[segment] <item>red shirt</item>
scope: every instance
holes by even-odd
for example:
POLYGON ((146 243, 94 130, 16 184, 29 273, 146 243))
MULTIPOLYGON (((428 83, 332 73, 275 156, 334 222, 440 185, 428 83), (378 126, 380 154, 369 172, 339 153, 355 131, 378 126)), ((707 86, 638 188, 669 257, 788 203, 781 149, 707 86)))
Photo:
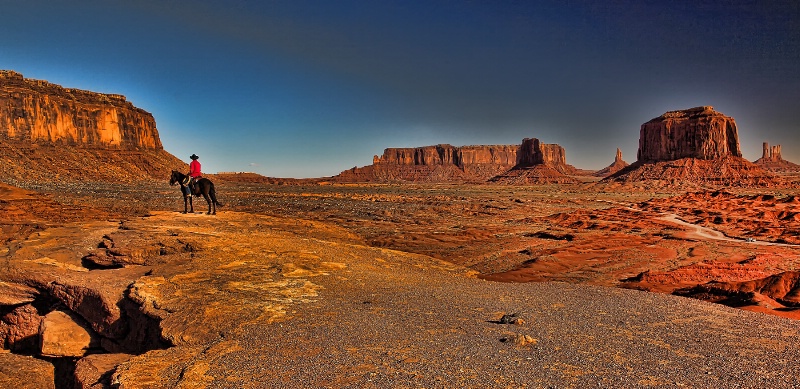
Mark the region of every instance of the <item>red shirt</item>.
POLYGON ((189 167, 190 167, 189 176, 194 178, 198 178, 202 176, 201 170, 201 166, 198 160, 192 160, 189 167))

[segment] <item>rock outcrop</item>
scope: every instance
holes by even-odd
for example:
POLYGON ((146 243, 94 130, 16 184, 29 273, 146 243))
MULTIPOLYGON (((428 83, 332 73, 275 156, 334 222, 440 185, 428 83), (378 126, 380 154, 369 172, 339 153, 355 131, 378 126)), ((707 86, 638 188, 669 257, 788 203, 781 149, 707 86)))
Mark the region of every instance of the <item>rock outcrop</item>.
POLYGON ((332 178, 336 181, 355 182, 461 182, 482 183, 513 170, 529 169, 547 167, 547 176, 553 176, 565 182, 573 182, 564 174, 575 174, 576 168, 566 164, 564 147, 554 144, 543 144, 537 139, 525 139, 521 145, 483 145, 458 147, 445 144, 413 148, 387 148, 381 156, 374 156, 372 165, 359 168, 355 167, 332 178))
POLYGON ((569 176, 577 173, 577 169, 566 163, 565 150, 560 145, 541 143, 537 138, 525 138, 520 146, 516 165, 511 170, 492 178, 491 182, 503 184, 521 185, 559 183, 577 183, 577 180, 569 176))
POLYGON ((156 127, 155 119, 149 112, 133 106, 123 95, 99 93, 62 87, 42 80, 25 79, 20 73, 12 71, 0 71, 0 136, 6 139, 12 139, 37 143, 53 143, 92 148, 131 150, 149 149, 158 150, 163 148, 156 127))
POLYGON ((694 158, 706 160, 711 160, 731 156, 742 157, 739 145, 738 130, 734 119, 713 110, 712 106, 704 106, 684 110, 670 111, 645 123, 641 126, 637 161, 647 162, 670 161, 686 158, 694 158))
POLYGON ((794 271, 788 271, 755 280, 734 282, 711 282, 690 288, 676 290, 674 294, 737 307, 746 306, 762 306, 773 309, 795 308, 800 307, 800 272, 794 271))
POLYGON ((739 145, 738 132, 734 119, 715 111, 709 105, 685 110, 670 111, 643 124, 640 130, 639 148, 636 162, 609 176, 604 180, 629 181, 655 180, 669 185, 757 186, 770 186, 782 183, 780 178, 742 158, 739 145))
POLYGON ((800 165, 784 160, 781 153, 781 145, 775 145, 771 147, 769 146, 768 142, 763 142, 763 148, 762 157, 755 161, 753 163, 768 170, 778 172, 800 172, 800 165))
POLYGON ((152 178, 165 179, 171 169, 185 169, 185 163, 163 150, 154 117, 148 112, 133 105, 123 95, 99 93, 63 87, 46 81, 29 79, 14 71, 0 71, 0 161, 0 180, 11 182, 57 179, 80 181, 128 181, 152 178))
POLYGON ((440 145, 411 148, 387 148, 382 155, 373 157, 373 164, 361 168, 355 167, 334 177, 335 181, 358 182, 482 182, 513 167, 516 163, 518 145, 486 145, 457 147, 445 144, 440 145))
POLYGON ((630 165, 622 159, 622 154, 621 149, 617 148, 615 159, 610 165, 594 173, 593 175, 599 177, 606 177, 615 173, 630 165))

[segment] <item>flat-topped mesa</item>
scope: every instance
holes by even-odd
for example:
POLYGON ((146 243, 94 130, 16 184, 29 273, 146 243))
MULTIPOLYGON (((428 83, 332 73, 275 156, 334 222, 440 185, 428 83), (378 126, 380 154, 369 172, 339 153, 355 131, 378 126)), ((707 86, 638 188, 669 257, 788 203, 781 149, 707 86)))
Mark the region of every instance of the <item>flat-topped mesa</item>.
POLYGON ((416 166, 440 166, 453 165, 463 169, 471 165, 486 164, 493 164, 513 166, 516 160, 518 146, 510 145, 468 146, 457 147, 446 144, 412 148, 386 148, 382 156, 374 156, 372 164, 416 166))
POLYGON ((639 149, 637 155, 638 161, 645 162, 670 161, 685 158, 695 158, 705 160, 712 160, 729 156, 741 157, 737 127, 734 119, 713 110, 712 106, 702 106, 689 109, 668 112, 643 124, 640 131, 639 149))
POLYGON ((0 69, 0 139, 16 140, 29 143, 62 144, 85 148, 124 150, 159 150, 163 149, 156 127, 155 118, 148 112, 134 106, 121 94, 106 94, 63 87, 43 80, 26 79, 20 73, 0 69))
POLYGON ((381 156, 374 156, 372 165, 347 170, 334 177, 335 180, 349 182, 466 182, 483 183, 501 176, 510 171, 527 169, 526 176, 535 173, 541 176, 540 169, 532 173, 532 167, 547 167, 545 177, 550 183, 553 176, 557 182, 573 182, 564 174, 575 174, 576 168, 566 164, 564 148, 555 144, 543 144, 537 139, 525 139, 521 145, 482 145, 458 147, 446 144, 411 148, 386 148, 381 156))

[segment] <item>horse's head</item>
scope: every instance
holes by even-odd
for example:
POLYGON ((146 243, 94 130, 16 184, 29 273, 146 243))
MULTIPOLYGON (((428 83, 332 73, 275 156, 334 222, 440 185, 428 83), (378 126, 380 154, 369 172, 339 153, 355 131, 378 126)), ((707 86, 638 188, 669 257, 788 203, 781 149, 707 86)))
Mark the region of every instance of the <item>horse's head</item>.
POLYGON ((180 181, 179 173, 177 171, 173 170, 172 169, 170 180, 169 182, 171 186, 173 186, 180 181))

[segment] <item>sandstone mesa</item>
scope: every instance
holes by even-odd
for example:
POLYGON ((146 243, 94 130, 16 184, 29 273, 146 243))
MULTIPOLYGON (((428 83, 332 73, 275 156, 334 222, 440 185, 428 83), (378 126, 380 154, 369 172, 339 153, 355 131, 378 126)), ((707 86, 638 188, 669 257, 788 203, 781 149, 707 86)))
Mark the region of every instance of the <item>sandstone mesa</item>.
POLYGON ((702 106, 684 110, 670 111, 643 124, 640 129, 639 146, 636 162, 606 177, 605 181, 660 181, 668 185, 693 184, 707 184, 725 186, 757 186, 764 187, 785 185, 782 179, 770 172, 744 159, 741 154, 737 127, 734 119, 717 112, 710 106, 702 106))

